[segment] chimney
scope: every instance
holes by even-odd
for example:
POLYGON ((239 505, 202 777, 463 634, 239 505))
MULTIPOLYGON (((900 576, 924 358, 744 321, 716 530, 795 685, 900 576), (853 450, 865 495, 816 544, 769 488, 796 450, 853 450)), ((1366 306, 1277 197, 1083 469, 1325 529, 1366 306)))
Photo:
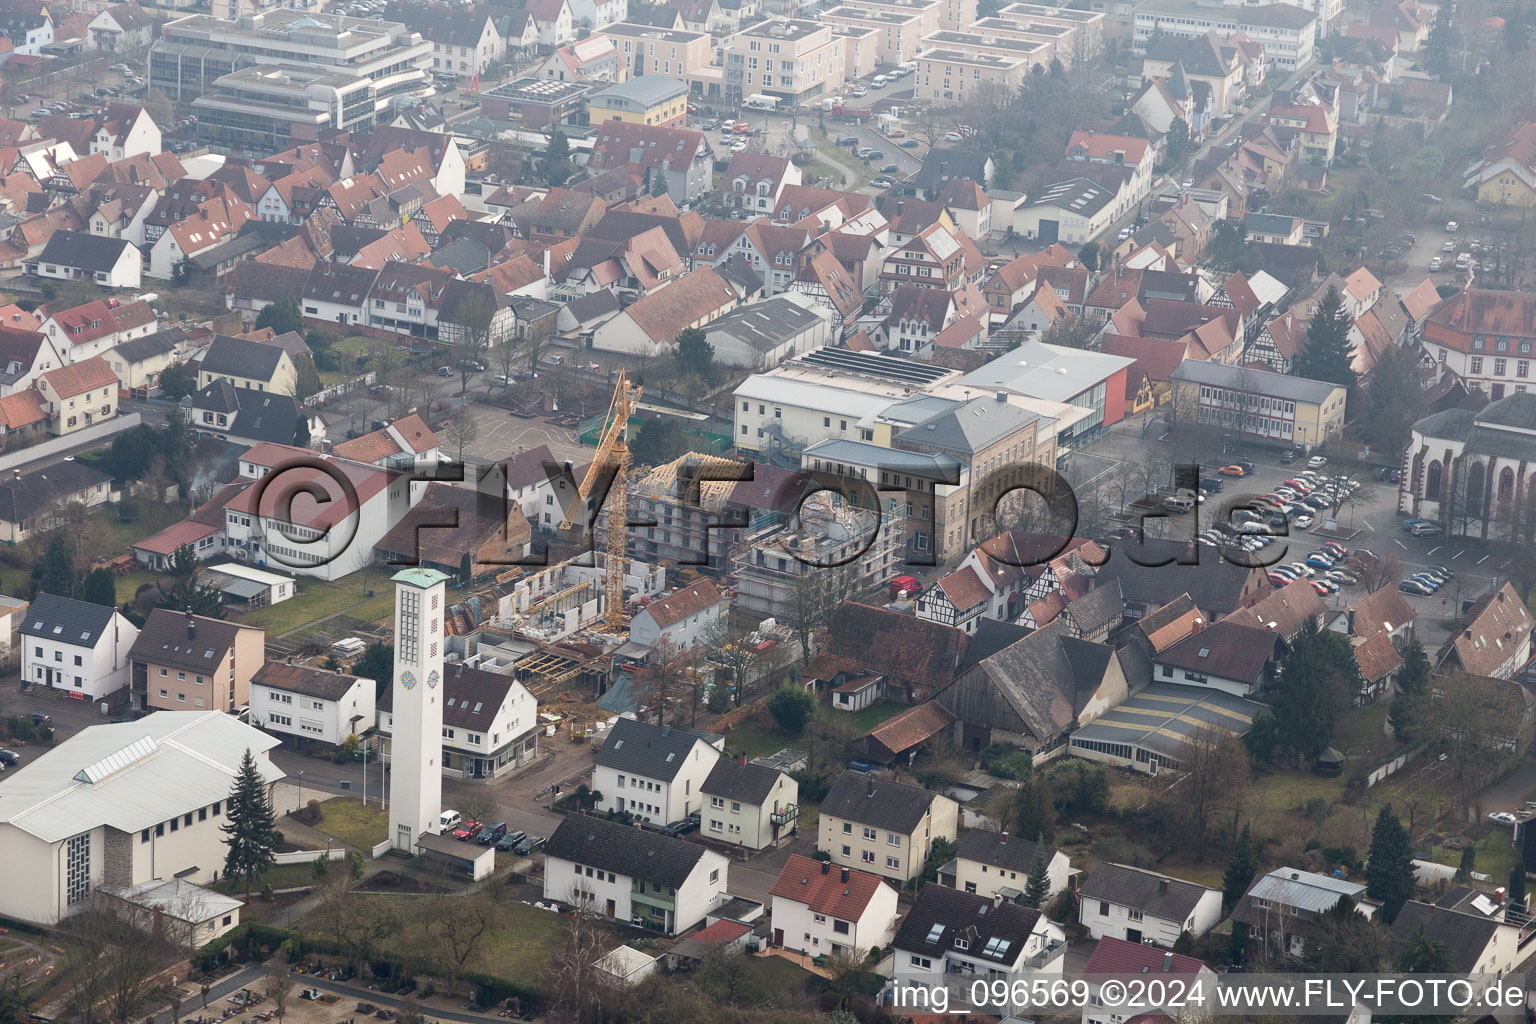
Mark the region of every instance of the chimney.
POLYGON ((875 790, 875 784, 872 776, 867 779, 866 796, 869 797, 873 797, 875 790))
POLYGON ((997 402, 1006 404, 1007 400, 1007 394, 1003 391, 999 391, 995 393, 995 399, 997 402))
POLYGON ((1169 881, 1166 877, 1159 880, 1158 887, 1159 896, 1168 896, 1170 887, 1169 881))
POLYGON ((849 882, 850 878, 850 869, 847 867, 842 867, 840 871, 840 881, 845 884, 849 882))
POLYGON ((196 633, 196 628, 195 617, 189 608, 187 611, 187 636, 188 640, 195 639, 196 633))
POLYGON ((1171 952, 1165 952, 1163 962, 1163 971, 1166 973, 1171 971, 1173 964, 1173 953, 1171 952))
POLYGON ((742 767, 746 766, 748 762, 746 754, 741 754, 739 760, 739 762, 742 767))
POLYGON ((661 735, 664 737, 669 736, 670 732, 670 725, 663 724, 661 727, 661 735))
POLYGON ((821 861, 821 874, 825 876, 829 874, 831 865, 830 861, 821 861))

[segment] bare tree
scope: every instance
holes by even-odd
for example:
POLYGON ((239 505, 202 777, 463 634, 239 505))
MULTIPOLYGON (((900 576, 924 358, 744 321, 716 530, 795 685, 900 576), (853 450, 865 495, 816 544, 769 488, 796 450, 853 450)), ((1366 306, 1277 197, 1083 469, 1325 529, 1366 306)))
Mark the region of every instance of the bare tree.
POLYGON ((614 978, 596 965, 609 948, 609 933, 601 924, 602 916, 590 908, 590 900, 580 893, 573 892, 570 900, 579 910, 569 917, 564 948, 553 955, 543 977, 545 991, 551 995, 544 1005, 545 1013, 561 1024, 598 1024, 609 1019, 610 1009, 617 1000, 619 991, 614 978))
POLYGON ((1210 822, 1220 810, 1237 806, 1246 792, 1250 767, 1246 749, 1232 732, 1210 725, 1201 725, 1183 744, 1178 755, 1179 767, 1185 774, 1175 787, 1174 797, 1186 807, 1191 819, 1191 827, 1197 860, 1203 860, 1210 822))
POLYGON ((709 653, 709 660, 728 672, 734 685, 733 705, 740 706, 744 693, 753 680, 762 662, 761 654, 750 640, 753 631, 733 623, 728 615, 722 615, 701 637, 699 642, 709 653))
POLYGON ((293 989, 293 983, 288 974, 286 966, 275 967, 265 980, 263 986, 263 994, 272 1002, 272 1007, 280 1024, 284 1017, 289 999, 293 989))
POLYGON ((800 644, 800 654, 804 664, 809 664, 812 646, 811 642, 814 631, 830 624, 833 615, 852 595, 856 580, 856 570, 853 564, 822 567, 811 565, 799 565, 800 572, 791 585, 790 625, 795 631, 800 644))
POLYGON ((467 394, 470 376, 488 355, 497 313, 495 294, 489 285, 482 283, 477 285, 465 285, 475 290, 460 302, 454 311, 451 334, 453 339, 451 350, 456 362, 461 381, 461 392, 467 394))
POLYGON ((540 358, 546 343, 553 332, 547 322, 529 324, 524 334, 524 349, 528 358, 528 367, 530 372, 537 372, 540 358))
POLYGON ((504 390, 511 386, 520 354, 510 338, 506 338, 495 350, 495 364, 500 371, 501 385, 504 390))
POLYGON ((457 461, 462 463, 465 448, 474 441, 478 433, 477 421, 473 415, 469 413, 467 409, 461 409, 458 415, 449 421, 446 432, 448 441, 455 447, 457 454, 457 461))
POLYGON ((387 380, 387 386, 391 389, 388 393, 388 409, 391 420, 397 421, 403 419, 412 412, 414 403, 413 391, 415 376, 409 369, 401 368, 391 373, 387 380))
POLYGON ((459 983, 467 970, 469 961, 496 920, 496 908, 482 893, 460 892, 440 892, 432 908, 433 938, 438 948, 434 961, 451 997, 456 993, 459 983))
POLYGON ((1359 557, 1359 563, 1361 570, 1361 583, 1371 592, 1390 585, 1403 578, 1403 566, 1401 560, 1396 553, 1384 548, 1382 553, 1375 553, 1373 557, 1359 557))
POLYGON ((399 929, 399 921, 387 904, 353 895, 355 881, 348 870, 331 870, 321 879, 317 887, 319 898, 318 914, 323 927, 344 951, 350 962, 359 973, 381 940, 399 929))
POLYGON ((652 644, 646 656, 646 662, 635 680, 641 708, 649 706, 655 714, 657 725, 668 725, 669 708, 680 699, 689 685, 688 675, 691 658, 687 650, 664 637, 652 644))

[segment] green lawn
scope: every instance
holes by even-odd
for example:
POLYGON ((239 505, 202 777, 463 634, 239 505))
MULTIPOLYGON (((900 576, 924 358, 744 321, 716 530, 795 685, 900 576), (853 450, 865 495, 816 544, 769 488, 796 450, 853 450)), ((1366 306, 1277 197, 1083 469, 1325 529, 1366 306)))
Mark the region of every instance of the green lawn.
MULTIPOLYGON (((1474 871, 1488 875, 1495 885, 1504 885, 1519 857, 1512 846, 1509 832, 1495 828, 1485 837, 1474 844, 1475 854, 1474 871)), ((1433 852, 1433 861, 1459 868, 1462 850, 1436 845, 1433 852)))
POLYGON ((335 582, 306 579, 300 583, 303 592, 288 600, 247 614, 241 620, 242 624, 263 628, 270 636, 279 636, 329 616, 344 612, 356 618, 371 622, 393 614, 393 595, 384 577, 370 572, 366 582, 356 574, 335 582), (367 598, 366 589, 375 590, 375 598, 367 598))
POLYGON ((366 336, 354 335, 345 338, 333 344, 332 351, 338 354, 344 354, 354 356, 366 354, 371 346, 377 340, 366 336))
POLYGON ((911 709, 910 706, 892 703, 879 702, 853 713, 823 711, 823 718, 848 723, 861 734, 867 732, 883 722, 911 709))
POLYGON ((777 732, 774 728, 749 721, 729 733, 726 737, 726 748, 732 755, 745 755, 751 758, 772 754, 780 750, 794 745, 794 738, 785 736, 777 732))
POLYGON ((747 974, 761 991, 783 995, 802 992, 808 982, 824 980, 782 956, 747 957, 747 974))
MULTIPOLYGON (((252 884, 252 892, 259 891, 263 885, 269 885, 275 890, 310 886, 315 882, 312 863, 293 864, 276 865, 252 884)), ((223 878, 210 886, 220 892, 231 895, 244 895, 245 885, 243 876, 223 878)))
POLYGON ((317 376, 323 387, 328 388, 345 382, 355 375, 342 370, 317 370, 317 376))
POLYGON ((154 584, 161 578, 156 573, 144 570, 117 577, 116 582, 116 599, 119 605, 132 600, 139 588, 145 584, 154 584))
MULTIPOLYGON (((1333 746, 1345 753, 1358 756, 1370 752, 1375 754, 1377 763, 1387 760, 1386 753, 1399 745, 1385 734, 1384 727, 1390 707, 1389 703, 1379 703, 1359 708, 1354 708, 1340 715, 1335 731, 1333 746)), ((1378 765, 1374 763, 1369 767, 1373 768, 1378 765)))
POLYGON ((358 799, 347 797, 335 797, 321 803, 322 818, 313 828, 369 855, 374 847, 386 838, 388 831, 388 810, 374 801, 365 808, 358 799))

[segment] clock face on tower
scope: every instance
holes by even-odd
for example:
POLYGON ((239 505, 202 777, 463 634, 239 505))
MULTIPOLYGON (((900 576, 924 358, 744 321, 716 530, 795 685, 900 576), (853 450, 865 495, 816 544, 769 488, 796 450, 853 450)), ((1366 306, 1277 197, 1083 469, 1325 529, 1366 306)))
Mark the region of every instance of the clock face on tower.
POLYGON ((438 671, 434 669, 427 675, 426 682, 429 687, 434 688, 437 686, 440 680, 440 675, 438 671))
POLYGON ((411 671, 406 670, 400 674, 400 683, 407 689, 413 689, 417 682, 417 679, 411 671))

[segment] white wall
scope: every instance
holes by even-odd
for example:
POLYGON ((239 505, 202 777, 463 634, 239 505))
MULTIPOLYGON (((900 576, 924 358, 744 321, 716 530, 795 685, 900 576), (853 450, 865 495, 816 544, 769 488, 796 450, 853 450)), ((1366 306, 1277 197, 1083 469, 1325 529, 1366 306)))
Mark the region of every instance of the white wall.
MULTIPOLYGON (((780 772, 778 779, 763 804, 757 805, 705 794, 702 801, 700 833, 716 840, 739 844, 748 849, 757 850, 770 845, 773 840, 772 816, 776 806, 781 810, 798 803, 798 784, 786 773, 780 772), (721 806, 715 806, 715 800, 721 801, 721 806)), ((786 834, 791 826, 785 825, 786 834)))
POLYGON ((707 802, 701 791, 702 785, 721 753, 701 740, 696 740, 682 767, 671 782, 640 777, 629 773, 621 773, 611 767, 599 765, 594 770, 593 788, 604 796, 596 808, 601 811, 620 809, 640 815, 642 819, 660 824, 670 824, 686 817, 707 802), (635 810, 638 803, 643 809, 635 810))
POLYGON ((1150 939, 1160 946, 1171 948, 1183 930, 1189 930, 1197 937, 1205 933, 1219 921, 1221 914, 1221 892, 1207 889, 1186 921, 1170 921, 1147 916, 1135 921, 1130 915, 1135 912, 1124 906, 1109 902, 1107 915, 1100 910, 1102 901, 1084 897, 1081 902, 1080 921, 1096 939, 1106 936, 1129 940, 1127 930, 1139 930, 1144 940, 1150 939))
POLYGON ((22 678, 33 684, 41 684, 48 668, 55 671, 55 687, 85 694, 92 700, 106 696, 128 685, 129 679, 128 653, 140 631, 120 613, 116 613, 93 649, 44 637, 22 635, 22 678))
POLYGON ((782 896, 773 896, 771 905, 772 925, 776 932, 782 930, 784 948, 814 956, 846 950, 861 958, 873 946, 885 947, 894 940, 897 916, 897 890, 882 881, 857 921, 842 921, 849 929, 844 933, 838 932, 836 925, 840 919, 812 912, 808 905, 782 896))
MULTIPOLYGON (((977 893, 986 896, 994 896, 1000 888, 1010 888, 1023 892, 1028 884, 1028 872, 1016 872, 964 858, 956 858, 956 888, 962 891, 977 893)), ((1050 890, 1053 895, 1066 887, 1070 870, 1069 857, 1058 850, 1048 864, 1047 871, 1050 882, 1050 890)))
POLYGON ((375 724, 374 684, 372 680, 358 679, 340 700, 330 700, 268 686, 252 681, 250 699, 252 724, 271 733, 294 736, 336 745, 343 743, 349 735, 364 733, 375 724), (270 716, 274 713, 281 715, 292 724, 275 723, 270 716), (353 716, 361 716, 354 730, 352 723, 353 716))

